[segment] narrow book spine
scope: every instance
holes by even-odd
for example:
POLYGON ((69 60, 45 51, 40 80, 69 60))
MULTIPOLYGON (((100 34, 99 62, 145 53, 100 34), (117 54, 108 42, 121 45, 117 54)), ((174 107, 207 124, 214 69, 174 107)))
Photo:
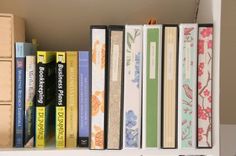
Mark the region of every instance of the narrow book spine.
POLYGON ((18 147, 23 147, 24 145, 24 106, 25 100, 24 102, 25 94, 25 58, 16 58, 16 90, 15 115, 15 146, 18 147))
POLYGON ((34 56, 26 56, 26 75, 25 94, 25 133, 25 147, 33 147, 34 145, 34 138, 35 120, 35 81, 36 75, 35 77, 36 69, 36 57, 34 56))
POLYGON ((196 148, 196 135, 195 137, 196 129, 196 98, 197 90, 196 86, 197 82, 196 80, 197 74, 197 33, 198 29, 197 28, 197 24, 180 24, 179 57, 179 64, 178 93, 178 107, 179 113, 178 111, 179 116, 178 117, 179 132, 178 139, 180 148, 196 148))
POLYGON ((108 108, 108 115, 107 144, 107 148, 110 149, 121 149, 122 145, 122 123, 123 125, 122 119, 123 97, 122 93, 123 87, 123 69, 124 47, 124 27, 120 26, 110 26, 109 29, 109 46, 108 51, 109 55, 108 60, 109 60, 108 75, 109 80, 108 87, 108 102, 107 100, 108 108))
POLYGON ((133 148, 137 149, 141 147, 141 118, 142 96, 142 89, 141 91, 142 85, 141 86, 142 78, 142 58, 143 52, 142 54, 143 46, 142 48, 143 34, 143 26, 137 26, 127 25, 125 28, 125 62, 124 73, 125 71, 124 78, 124 109, 123 138, 123 148, 133 148))
POLYGON ((199 35, 198 46, 198 100, 198 110, 197 131, 197 138, 198 136, 197 147, 200 148, 212 148, 213 144, 212 143, 212 110, 213 88, 212 84, 213 78, 212 70, 213 40, 213 27, 211 26, 199 26, 199 32, 198 37, 199 35))
POLYGON ((162 90, 163 94, 162 103, 162 132, 161 147, 164 148, 177 148, 177 77, 178 73, 177 72, 178 66, 177 62, 178 54, 178 27, 176 26, 164 26, 163 31, 164 32, 163 43, 163 76, 162 90))
POLYGON ((78 84, 77 86, 78 81, 77 76, 78 78, 78 53, 75 51, 71 52, 69 50, 66 54, 67 66, 66 65, 67 77, 66 76, 67 83, 67 87, 66 110, 66 147, 68 147, 72 148, 77 146, 77 141, 78 117, 78 84))
POLYGON ((105 76, 106 72, 105 72, 107 50, 106 47, 106 28, 92 28, 91 31, 92 38, 91 42, 92 48, 92 89, 91 94, 92 92, 91 99, 91 116, 92 114, 91 121, 91 137, 90 148, 93 149, 105 149, 106 145, 106 132, 105 125, 106 107, 105 96, 106 92, 105 91, 106 83, 105 76))
POLYGON ((79 98, 79 129, 78 146, 81 147, 88 147, 89 145, 89 140, 90 116, 90 69, 89 56, 89 52, 87 51, 80 51, 79 54, 79 98))
POLYGON ((56 57, 56 136, 55 134, 56 142, 56 147, 59 148, 64 148, 65 146, 65 133, 66 121, 65 123, 66 117, 66 56, 65 52, 57 52, 56 57))
POLYGON ((160 75, 160 67, 159 59, 161 51, 161 26, 144 26, 144 43, 143 66, 143 119, 144 117, 143 124, 143 138, 144 136, 143 142, 144 148, 157 148, 159 145, 159 136, 160 130, 159 132, 160 122, 159 112, 160 106, 160 98, 159 94, 160 90, 159 83, 160 75))
POLYGON ((46 127, 46 118, 45 120, 46 112, 45 108, 46 96, 46 82, 47 70, 45 64, 42 62, 46 62, 46 56, 47 55, 38 53, 37 58, 37 62, 36 79, 37 77, 36 86, 36 130, 35 141, 35 145, 38 149, 39 148, 45 147, 46 141, 45 135, 46 127))

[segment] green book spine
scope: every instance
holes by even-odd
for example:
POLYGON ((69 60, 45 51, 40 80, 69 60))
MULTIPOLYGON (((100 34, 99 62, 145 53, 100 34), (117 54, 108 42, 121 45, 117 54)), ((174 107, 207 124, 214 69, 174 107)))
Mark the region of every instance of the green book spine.
POLYGON ((147 138, 146 139, 146 143, 147 147, 157 147, 157 113, 158 91, 158 67, 158 54, 158 38, 159 30, 156 28, 152 28, 147 30, 147 64, 146 68, 147 72, 146 77, 146 88, 147 86, 146 93, 147 91, 146 97, 147 95, 146 102, 146 127, 147 125, 146 134, 147 138))

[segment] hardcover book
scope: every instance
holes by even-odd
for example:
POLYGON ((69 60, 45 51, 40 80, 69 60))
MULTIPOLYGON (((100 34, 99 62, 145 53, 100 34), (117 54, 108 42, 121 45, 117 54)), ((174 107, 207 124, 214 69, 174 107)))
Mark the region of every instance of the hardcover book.
POLYGON ((160 147, 160 124, 161 122, 160 117, 161 95, 161 70, 162 36, 162 25, 145 25, 143 30, 143 88, 143 116, 142 114, 143 119, 142 126, 143 124, 142 135, 142 148, 155 148, 160 147))
POLYGON ((142 99, 141 101, 142 89, 141 91, 142 86, 141 82, 142 76, 142 52, 143 48, 142 44, 143 40, 143 26, 139 25, 125 25, 125 49, 124 80, 124 109, 123 138, 123 149, 132 148, 136 148, 136 149, 141 147, 141 109, 142 99))
POLYGON ((105 78, 107 62, 107 30, 106 26, 91 26, 91 40, 92 62, 92 80, 91 111, 91 137, 90 148, 93 149, 105 149, 106 147, 106 130, 105 126, 106 110, 106 102, 105 98, 106 92, 105 87, 106 89, 106 80, 105 78))
POLYGON ((179 128, 178 135, 178 143, 181 148, 196 148, 196 113, 196 109, 197 81, 196 76, 197 78, 197 42, 198 28, 197 24, 180 24, 179 29, 180 29, 179 36, 179 61, 178 94, 178 130, 179 128))
POLYGON ((78 146, 81 147, 87 147, 89 146, 90 134, 89 135, 90 127, 90 102, 91 80, 91 76, 90 53, 89 51, 79 51, 79 70, 78 68, 79 76, 78 80, 79 90, 79 127, 78 146))
POLYGON ((66 53, 64 52, 57 52, 56 55, 56 112, 55 116, 56 120, 56 130, 55 134, 56 148, 64 148, 66 143, 65 144, 66 122, 66 80, 66 53))
POLYGON ((212 91, 213 85, 212 87, 213 76, 212 71, 213 39, 213 25, 199 25, 198 36, 198 90, 198 97, 197 102, 198 106, 198 110, 197 131, 197 139, 198 137, 197 146, 199 148, 212 148, 213 144, 212 143, 212 102, 213 96, 212 98, 213 89, 212 91))
POLYGON ((26 55, 30 55, 34 53, 31 43, 18 42, 17 41, 15 45, 16 49, 16 71, 15 75, 16 75, 15 93, 16 97, 15 102, 15 139, 15 147, 24 147, 24 121, 25 93, 25 59, 26 55))
POLYGON ((76 51, 67 51, 66 54, 66 100, 66 147, 73 148, 73 147, 77 147, 78 119, 78 52, 76 51))
POLYGON ((13 146, 14 134, 14 123, 15 89, 15 52, 14 48, 15 42, 25 42, 25 27, 24 20, 11 14, 0 14, 0 24, 1 22, 0 32, 1 36, 0 37, 0 73, 5 73, 0 75, 0 109, 1 111, 0 116, 1 120, 0 125, 1 128, 0 133, 0 148, 8 148, 13 146))
POLYGON ((34 146, 35 124, 35 99, 36 75, 36 56, 26 56, 26 67, 25 86, 25 118, 24 137, 24 141, 25 145, 24 147, 32 148, 34 146))
POLYGON ((178 26, 176 25, 165 25, 163 28, 163 75, 162 92, 163 96, 162 101, 162 122, 161 143, 161 147, 164 148, 177 148, 177 73, 178 65, 177 61, 178 55, 178 26))
POLYGON ((54 133, 55 123, 55 93, 56 83, 55 78, 56 54, 55 52, 47 51, 38 51, 37 53, 36 82, 36 119, 35 146, 38 148, 42 148, 47 146, 49 141, 52 137, 54 133))
POLYGON ((124 52, 124 26, 109 26, 108 31, 109 44, 108 49, 109 58, 108 56, 109 63, 108 72, 109 77, 108 84, 108 98, 107 102, 108 106, 108 119, 107 140, 107 148, 110 149, 121 149, 122 145, 122 124, 123 124, 122 120, 123 96, 123 74, 124 52))

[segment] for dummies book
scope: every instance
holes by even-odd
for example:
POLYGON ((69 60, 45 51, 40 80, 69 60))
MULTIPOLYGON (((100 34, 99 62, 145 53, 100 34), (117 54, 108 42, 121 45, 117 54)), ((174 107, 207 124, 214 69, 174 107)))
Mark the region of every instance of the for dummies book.
POLYGON ((78 70, 79 74, 78 82, 79 90, 79 125, 78 123, 79 127, 78 146, 81 147, 88 147, 89 145, 89 140, 90 136, 89 132, 90 128, 90 103, 91 79, 91 73, 90 56, 90 52, 88 51, 79 51, 79 66, 78 70))
POLYGON ((26 56, 26 67, 25 86, 25 116, 24 137, 25 147, 27 147, 31 148, 34 146, 35 124, 35 99, 36 75, 36 56, 32 56, 34 55, 30 56, 26 56))
POLYGON ((52 137, 54 132, 55 122, 55 89, 56 85, 55 76, 55 70, 56 54, 55 52, 47 51, 38 51, 37 53, 37 57, 36 88, 36 128, 35 145, 37 148, 41 148, 46 147, 49 141, 52 137))
POLYGON ((71 148, 76 147, 77 145, 78 124, 78 52, 76 51, 67 51, 66 54, 66 62, 67 60, 66 69, 66 94, 67 94, 66 101, 66 147, 71 148))
POLYGON ((59 148, 64 148, 65 146, 65 139, 66 115, 66 53, 64 52, 57 52, 56 55, 56 114, 55 112, 56 118, 56 130, 55 135, 56 147, 59 148))
POLYGON ((25 59, 26 55, 29 55, 33 53, 33 48, 31 43, 17 42, 16 43, 16 82, 15 86, 16 88, 15 93, 16 97, 15 102, 15 147, 24 147, 24 116, 25 98, 25 59))

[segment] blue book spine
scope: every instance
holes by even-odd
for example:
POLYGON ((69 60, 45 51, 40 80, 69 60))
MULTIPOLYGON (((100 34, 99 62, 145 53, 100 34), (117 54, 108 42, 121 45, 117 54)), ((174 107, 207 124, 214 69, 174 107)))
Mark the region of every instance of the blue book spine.
POLYGON ((87 147, 89 146, 89 142, 90 116, 90 93, 90 75, 89 56, 89 52, 87 51, 80 51, 79 54, 79 97, 79 134, 78 143, 79 147, 87 147))
POLYGON ((15 112, 15 146, 18 147, 23 147, 24 145, 23 136, 24 128, 23 124, 24 126, 24 106, 25 88, 24 90, 25 82, 25 58, 16 58, 16 89, 15 112))

